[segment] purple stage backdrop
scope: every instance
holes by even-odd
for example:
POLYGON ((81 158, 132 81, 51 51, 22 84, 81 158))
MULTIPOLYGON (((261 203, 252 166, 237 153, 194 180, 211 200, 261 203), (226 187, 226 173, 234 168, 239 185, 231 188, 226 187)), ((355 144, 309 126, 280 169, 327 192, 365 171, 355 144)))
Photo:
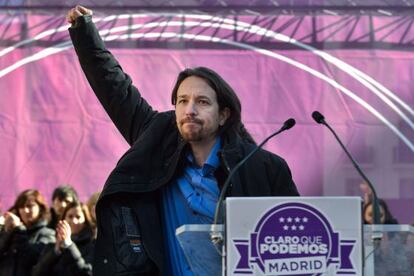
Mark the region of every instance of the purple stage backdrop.
MULTIPOLYGON (((319 16, 316 23, 321 27, 317 34, 318 41, 326 42, 312 47, 312 18, 304 16, 298 24, 287 24, 296 18, 292 16, 280 16, 270 25, 271 18, 248 16, 236 18, 217 18, 210 16, 188 15, 184 18, 176 15, 159 16, 139 15, 135 16, 96 17, 109 47, 146 99, 159 111, 171 109, 170 94, 177 75, 185 67, 206 66, 217 71, 234 87, 242 101, 244 122, 258 142, 279 128, 287 118, 292 117, 298 121, 295 127, 273 139, 266 145, 267 149, 284 157, 290 165, 294 179, 302 195, 360 195, 359 183, 363 182, 327 129, 312 120, 311 113, 318 109, 336 130, 376 187, 379 195, 386 200, 401 223, 410 223, 414 218, 407 210, 414 197, 414 51, 404 49, 387 49, 383 47, 353 47, 351 42, 369 45, 371 39, 361 17, 358 24, 342 21, 334 16, 319 16), (348 47, 335 46, 335 42, 347 40, 348 47), (328 28, 334 24, 343 28, 338 33, 328 28)), ((56 185, 67 183, 76 187, 82 200, 86 200, 92 193, 101 189, 108 175, 128 146, 106 115, 90 88, 80 68, 65 27, 48 32, 62 26, 63 17, 36 16, 12 17, 2 15, 1 22, 2 42, 0 50, 0 201, 2 211, 10 207, 17 194, 27 188, 37 188, 49 198, 56 185)), ((387 42, 401 39, 387 33, 384 27, 396 18, 374 17, 373 23, 377 28, 376 37, 386 37, 387 42)), ((404 37, 404 41, 413 41, 414 34, 411 30, 404 37)))

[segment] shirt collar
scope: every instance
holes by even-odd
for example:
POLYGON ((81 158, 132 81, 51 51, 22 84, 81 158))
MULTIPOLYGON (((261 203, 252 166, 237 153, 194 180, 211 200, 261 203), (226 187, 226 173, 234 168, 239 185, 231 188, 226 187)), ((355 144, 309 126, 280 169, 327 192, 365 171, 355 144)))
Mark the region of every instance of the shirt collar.
MULTIPOLYGON (((220 164, 220 161, 218 155, 218 151, 220 150, 221 146, 221 138, 217 137, 216 141, 212 149, 211 150, 209 155, 202 167, 200 168, 203 175, 204 176, 205 176, 210 172, 218 168, 220 164)), ((191 165, 197 167, 193 155, 191 151, 187 154, 187 158, 191 165)))

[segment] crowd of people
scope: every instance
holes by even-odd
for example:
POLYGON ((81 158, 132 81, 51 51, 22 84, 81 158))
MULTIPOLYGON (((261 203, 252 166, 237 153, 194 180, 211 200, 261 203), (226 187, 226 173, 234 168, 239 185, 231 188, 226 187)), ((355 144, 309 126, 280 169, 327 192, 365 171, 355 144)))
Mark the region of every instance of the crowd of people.
POLYGON ((12 207, 3 214, 0 226, 0 275, 8 276, 31 275, 35 276, 46 275, 92 275, 92 263, 94 252, 94 246, 96 238, 96 225, 95 206, 100 193, 93 194, 86 204, 81 202, 75 189, 68 185, 61 185, 54 190, 51 200, 51 205, 49 209, 46 198, 36 189, 25 190, 18 195, 12 207))

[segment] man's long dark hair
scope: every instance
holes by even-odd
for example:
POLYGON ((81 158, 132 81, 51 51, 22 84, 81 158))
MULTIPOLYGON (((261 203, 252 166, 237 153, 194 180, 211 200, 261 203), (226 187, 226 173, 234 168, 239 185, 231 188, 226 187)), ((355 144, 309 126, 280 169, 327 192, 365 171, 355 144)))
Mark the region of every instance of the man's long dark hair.
POLYGON ((188 68, 179 73, 178 77, 172 92, 171 100, 173 105, 176 105, 177 92, 180 85, 187 77, 194 76, 204 79, 207 83, 216 93, 217 101, 219 106, 219 110, 222 111, 227 107, 230 111, 230 115, 223 126, 219 130, 219 135, 226 137, 231 137, 234 135, 238 136, 243 140, 250 143, 255 143, 255 141, 246 129, 241 121, 241 102, 232 88, 221 76, 211 69, 204 67, 198 67, 194 68, 188 68))

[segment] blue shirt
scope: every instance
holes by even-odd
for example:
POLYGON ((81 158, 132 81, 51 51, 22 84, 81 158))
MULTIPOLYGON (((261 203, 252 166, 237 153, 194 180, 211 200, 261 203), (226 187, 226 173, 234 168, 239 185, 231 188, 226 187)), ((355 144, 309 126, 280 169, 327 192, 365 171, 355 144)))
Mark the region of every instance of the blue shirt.
POLYGON ((216 205, 220 193, 214 174, 220 163, 217 153, 221 146, 221 139, 218 138, 209 155, 202 167, 198 167, 191 152, 186 156, 188 163, 185 168, 183 174, 174 181, 165 187, 162 192, 163 204, 163 212, 165 243, 167 251, 167 266, 169 275, 176 276, 193 276, 184 254, 175 235, 176 229, 185 224, 209 224, 213 222, 216 205))

